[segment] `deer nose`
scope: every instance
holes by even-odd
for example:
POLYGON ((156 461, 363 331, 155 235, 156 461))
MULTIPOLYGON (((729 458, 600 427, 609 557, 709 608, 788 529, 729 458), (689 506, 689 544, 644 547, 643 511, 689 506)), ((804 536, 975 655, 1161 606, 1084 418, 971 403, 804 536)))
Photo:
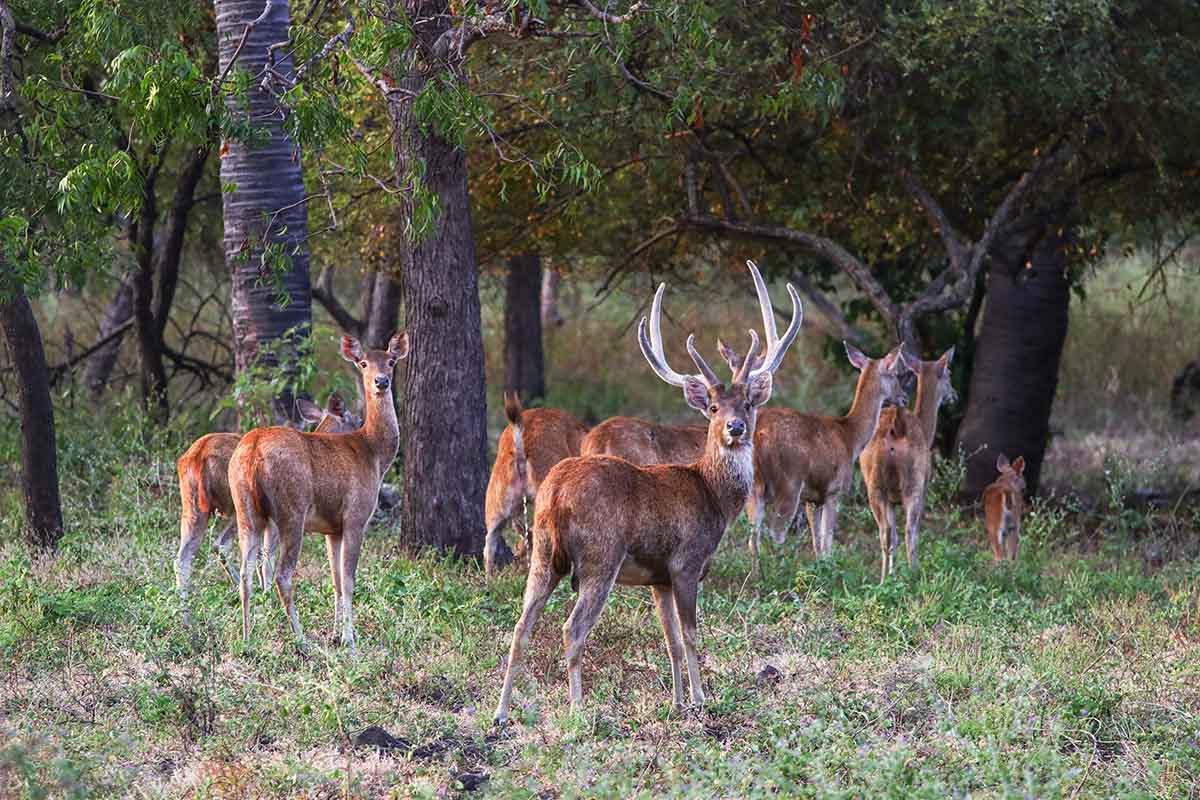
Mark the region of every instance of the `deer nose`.
POLYGON ((374 384, 379 391, 384 391, 388 389, 390 385, 390 377, 385 375, 377 375, 374 379, 374 384))
POLYGON ((745 434, 746 428, 744 421, 735 418, 728 421, 726 424, 727 431, 731 437, 737 438, 742 436, 745 434))

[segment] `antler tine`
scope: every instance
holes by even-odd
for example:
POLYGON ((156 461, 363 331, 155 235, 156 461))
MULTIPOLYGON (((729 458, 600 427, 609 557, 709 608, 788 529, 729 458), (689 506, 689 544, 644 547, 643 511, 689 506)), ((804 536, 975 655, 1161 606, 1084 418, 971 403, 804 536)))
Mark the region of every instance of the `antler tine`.
POLYGON ((766 286, 755 262, 748 259, 746 263, 750 270, 754 281, 764 327, 765 341, 768 351, 775 345, 778 340, 777 328, 773 309, 766 286))
POLYGON ((679 387, 684 386, 685 376, 675 372, 662 360, 658 356, 647 334, 647 320, 644 316, 639 323, 638 336, 639 345, 643 355, 654 371, 663 381, 671 385, 679 387))
POLYGON ((720 380, 707 364, 694 345, 695 336, 692 333, 687 340, 687 349, 693 361, 699 370, 703 379, 710 387, 721 384, 720 380))
POLYGON ((644 317, 639 321, 638 338, 643 355, 657 375, 666 383, 683 388, 687 377, 694 377, 704 381, 703 375, 689 376, 675 372, 667 363, 661 337, 661 314, 662 298, 665 291, 665 283, 660 283, 653 301, 649 321, 644 317))
POLYGON ((739 368, 736 372, 733 379, 734 384, 744 382, 747 375, 752 371, 751 368, 759 346, 759 339, 756 331, 751 329, 749 332, 751 339, 751 344, 739 368))
MULTIPOLYGON (((765 372, 775 372, 781 364, 783 357, 794 341, 800 330, 803 314, 800 298, 795 288, 789 282, 787 290, 793 306, 793 313, 791 321, 782 338, 768 344, 767 352, 761 367, 753 370, 747 374, 746 380, 749 381, 765 372)), ((769 312, 764 309, 764 315, 769 312)))

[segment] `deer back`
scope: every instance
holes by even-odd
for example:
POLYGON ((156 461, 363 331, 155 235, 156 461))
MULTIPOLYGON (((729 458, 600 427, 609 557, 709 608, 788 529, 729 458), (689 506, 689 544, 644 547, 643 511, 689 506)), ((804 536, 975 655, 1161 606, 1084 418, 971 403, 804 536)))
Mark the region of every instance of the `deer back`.
POLYGON ((618 416, 604 421, 591 430, 584 439, 581 448, 581 455, 610 455, 622 458, 636 465, 667 464, 688 464, 697 460, 704 452, 708 429, 701 425, 663 425, 632 417, 618 416))

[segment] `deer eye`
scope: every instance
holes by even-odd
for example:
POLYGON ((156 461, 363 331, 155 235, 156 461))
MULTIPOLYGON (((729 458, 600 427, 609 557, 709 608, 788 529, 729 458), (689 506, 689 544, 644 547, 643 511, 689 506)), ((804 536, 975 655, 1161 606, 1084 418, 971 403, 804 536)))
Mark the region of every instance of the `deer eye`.
POLYGON ((752 409, 752 402, 751 404, 748 400, 744 405, 744 410, 748 412, 752 409))
POLYGON ((368 362, 364 360, 359 362, 359 367, 365 370, 368 366, 368 362))
POLYGON ((719 410, 718 406, 714 404, 710 406, 709 410, 711 414, 716 414, 719 410))
POLYGON ((389 368, 395 367, 394 366, 396 362, 395 359, 389 359, 387 364, 389 368))

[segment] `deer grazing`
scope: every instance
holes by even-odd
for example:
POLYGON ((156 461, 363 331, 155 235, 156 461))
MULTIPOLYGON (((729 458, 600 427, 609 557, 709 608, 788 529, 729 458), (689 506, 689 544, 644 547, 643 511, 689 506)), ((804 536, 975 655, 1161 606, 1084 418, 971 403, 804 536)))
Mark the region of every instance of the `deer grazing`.
POLYGON ((647 466, 657 464, 687 464, 696 461, 705 451, 708 427, 700 425, 664 425, 633 417, 619 416, 605 420, 588 432, 582 443, 580 455, 608 455, 620 457, 638 466, 647 466))
POLYGON ((238 445, 230 461, 228 476, 236 512, 242 564, 240 591, 244 640, 250 637, 250 574, 261 549, 263 532, 273 523, 281 546, 275 584, 296 638, 303 644, 304 639, 294 601, 294 577, 305 530, 324 534, 334 593, 334 631, 341 627, 341 643, 352 650, 355 645, 352 601, 354 582, 364 534, 377 504, 380 485, 399 448, 399 432, 392 394, 392 374, 397 363, 409 353, 407 333, 393 335, 386 350, 363 351, 358 341, 346 336, 342 338, 341 355, 358 369, 364 390, 366 419, 362 428, 345 434, 303 433, 282 427, 262 428, 249 432, 238 445))
POLYGON ((523 517, 523 498, 532 499, 551 468, 563 459, 580 454, 582 441, 587 431, 586 426, 568 412, 554 408, 523 409, 516 393, 505 392, 504 405, 508 423, 498 441, 497 454, 488 484, 485 502, 486 539, 484 552, 485 572, 487 579, 493 577, 501 539, 501 529, 513 519, 514 513, 522 513, 520 536, 522 541, 527 534, 523 517))
POLYGON ((881 583, 893 571, 898 541, 894 504, 901 504, 905 513, 906 554, 910 568, 917 568, 920 523, 923 515, 928 484, 932 473, 932 450, 937 427, 938 409, 943 402, 953 402, 956 396, 951 383, 950 366, 954 351, 953 347, 935 361, 915 360, 901 352, 902 364, 917 375, 915 402, 912 409, 890 407, 883 409, 875 434, 859 457, 869 503, 879 529, 881 556, 881 583))
MULTIPOLYGON (((175 563, 176 583, 183 604, 185 622, 189 619, 187 604, 192 562, 212 514, 218 514, 229 520, 214 542, 220 562, 235 587, 239 582, 239 574, 232 557, 236 518, 228 481, 228 464, 242 436, 235 433, 211 433, 197 439, 177 461, 181 504, 180 543, 175 563)), ((354 430, 362 424, 361 420, 347 408, 341 394, 331 394, 324 409, 305 399, 297 399, 297 408, 303 422, 316 423, 316 431, 333 433, 354 430)), ((266 585, 266 568, 270 559, 264 559, 264 585, 266 585)), ((269 536, 272 547, 277 540, 269 536)))
POLYGON ((766 409, 761 416, 755 436, 755 482, 747 507, 752 530, 749 542, 752 562, 751 577, 761 576, 759 545, 764 524, 775 543, 780 544, 797 515, 800 502, 805 503, 815 553, 819 558, 831 554, 841 495, 852 487, 854 462, 874 434, 884 401, 902 405, 908 401, 900 385, 900 348, 879 359, 870 358, 848 343, 844 343, 850 361, 860 372, 851 409, 846 416, 836 417, 809 414, 786 408, 766 409))
MULTIPOLYGON (((728 387, 720 381, 696 349, 691 335, 686 346, 699 374, 679 374, 668 366, 661 343, 661 304, 665 284, 659 286, 651 309, 648 338, 646 318, 641 319, 638 332, 640 350, 656 374, 668 384, 682 388, 687 404, 709 418, 704 455, 690 464, 640 467, 617 457, 593 455, 566 459, 553 468, 539 490, 522 614, 514 629, 496 720, 499 725, 508 720, 514 678, 538 619, 553 589, 569 573, 579 596, 563 630, 571 705, 576 711, 582 707, 581 661, 585 640, 602 611, 614 584, 650 586, 667 644, 672 670, 673 701, 677 708, 683 705, 682 663, 686 653, 692 703, 704 703, 699 673, 696 610, 699 585, 730 521, 739 513, 751 488, 753 476, 753 441, 757 409, 771 397, 772 377, 798 332, 802 315, 798 294, 788 286, 793 305, 792 322, 782 339, 775 338, 772 326, 767 328, 767 357, 759 369, 738 369, 728 387)), ((760 299, 767 295, 760 275, 750 263, 760 299)), ((758 335, 751 331, 750 356, 758 349, 758 335)), ((765 319, 772 313, 769 302, 761 308, 765 319)))
POLYGON ((1006 559, 1015 560, 1018 555, 1020 540, 1020 524, 1024 509, 1024 494, 1026 486, 1023 474, 1025 463, 1023 456, 1019 456, 1010 463, 1005 454, 999 454, 997 461, 998 478, 984 490, 982 497, 985 519, 985 526, 996 563, 1006 559))

